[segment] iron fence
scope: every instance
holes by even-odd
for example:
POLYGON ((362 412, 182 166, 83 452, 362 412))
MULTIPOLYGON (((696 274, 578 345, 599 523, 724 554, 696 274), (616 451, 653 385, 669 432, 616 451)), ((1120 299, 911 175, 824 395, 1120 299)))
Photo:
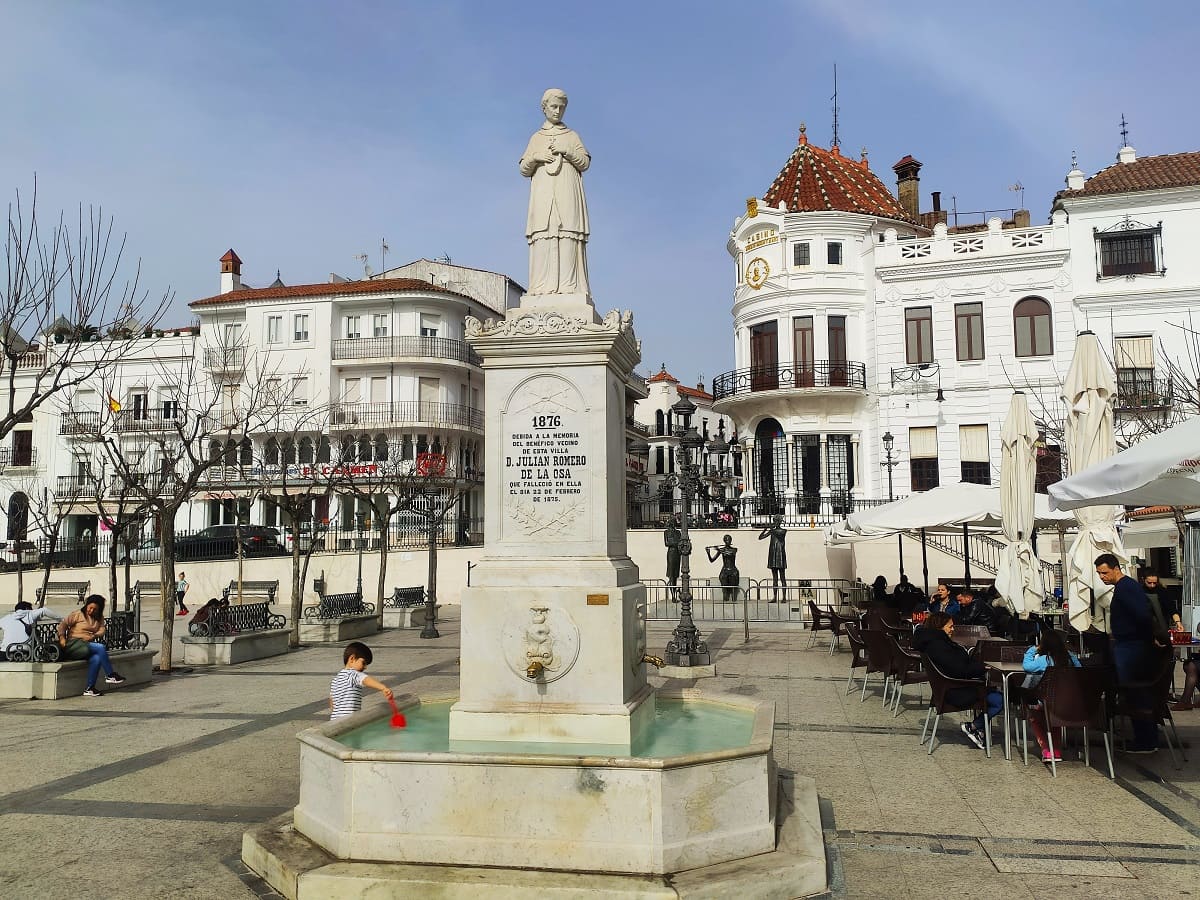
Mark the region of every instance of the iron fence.
MULTIPOLYGON (((867 601, 870 590, 865 584, 839 579, 788 579, 776 588, 770 579, 741 579, 734 600, 726 599, 726 590, 715 577, 692 577, 692 619, 701 622, 789 623, 803 625, 810 622, 809 600, 821 609, 850 610, 867 601)), ((646 621, 673 621, 679 619, 678 587, 669 585, 664 579, 643 579, 647 594, 646 621)))
MULTIPOLYGON (((846 493, 783 495, 744 497, 727 501, 712 493, 697 499, 691 504, 689 528, 728 528, 765 525, 776 515, 782 516, 785 525, 791 527, 811 527, 835 524, 855 512, 893 502, 885 499, 854 497, 846 493)), ((673 518, 682 521, 683 500, 671 497, 653 498, 642 497, 630 503, 627 510, 627 527, 632 528, 662 528, 673 518)))
POLYGON ((716 401, 746 393, 777 390, 843 388, 866 391, 866 365, 861 362, 841 360, 816 360, 806 363, 773 366, 758 366, 726 372, 713 379, 713 396, 716 401))
MULTIPOLYGON (((48 563, 52 570, 109 564, 114 536, 104 531, 99 536, 61 536, 52 543, 48 535, 29 540, 0 542, 0 571, 14 571, 19 567, 27 571, 43 569, 48 563)), ((304 532, 299 536, 301 552, 378 552, 382 540, 380 529, 370 527, 369 523, 361 529, 331 525, 304 532)), ((219 526, 220 530, 181 531, 176 533, 176 561, 203 560, 232 560, 237 558, 237 536, 232 526, 219 526)), ((242 532, 243 556, 248 559, 291 555, 293 537, 284 529, 258 525, 246 525, 242 532)), ((436 532, 438 547, 480 546, 483 542, 483 519, 450 515, 436 532)), ((420 551, 428 546, 428 531, 424 518, 413 513, 392 522, 388 530, 388 546, 390 550, 420 551)), ((154 537, 139 533, 118 541, 117 561, 123 564, 127 558, 133 564, 157 564, 161 559, 161 547, 154 537)))

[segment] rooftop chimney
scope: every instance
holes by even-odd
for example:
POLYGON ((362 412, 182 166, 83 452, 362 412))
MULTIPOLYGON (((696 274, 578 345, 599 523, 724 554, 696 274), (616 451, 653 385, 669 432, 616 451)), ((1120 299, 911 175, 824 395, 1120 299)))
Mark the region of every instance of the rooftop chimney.
POLYGON ((1136 153, 1133 147, 1125 145, 1120 150, 1117 156, 1118 162, 1122 164, 1129 164, 1136 161, 1136 153))
POLYGON ((892 167, 897 177, 897 196, 901 205, 912 220, 917 220, 919 216, 919 174, 922 164, 910 155, 906 155, 892 167))
POLYGON ((220 293, 224 294, 242 289, 240 273, 242 262, 231 247, 220 259, 221 266, 220 293))

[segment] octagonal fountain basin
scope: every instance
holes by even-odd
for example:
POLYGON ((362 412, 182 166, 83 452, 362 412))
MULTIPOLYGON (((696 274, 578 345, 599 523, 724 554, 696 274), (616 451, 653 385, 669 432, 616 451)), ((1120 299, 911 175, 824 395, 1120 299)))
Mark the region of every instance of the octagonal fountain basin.
POLYGON ((656 874, 676 872, 768 852, 775 848, 775 770, 772 758, 774 703, 689 690, 657 694, 654 718, 633 746, 449 741, 449 710, 455 698, 398 699, 408 721, 406 729, 390 729, 388 712, 369 711, 301 733, 301 786, 294 819, 296 829, 340 859, 656 874))

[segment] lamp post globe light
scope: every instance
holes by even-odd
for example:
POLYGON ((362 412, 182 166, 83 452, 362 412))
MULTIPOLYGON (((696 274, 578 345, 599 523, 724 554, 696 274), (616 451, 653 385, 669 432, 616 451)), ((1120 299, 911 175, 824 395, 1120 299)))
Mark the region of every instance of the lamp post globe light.
MULTIPOLYGON (((888 498, 889 502, 894 501, 893 478, 893 469, 899 464, 899 460, 893 458, 894 437, 888 429, 882 437, 882 441, 886 459, 879 464, 887 469, 888 498)), ((904 567, 903 544, 903 533, 898 533, 899 571, 901 576, 905 575, 904 567)))
POLYGON ((679 595, 680 617, 664 653, 666 665, 686 667, 711 665, 709 651, 692 619, 692 595, 690 583, 690 558, 692 547, 689 532, 692 502, 701 486, 701 467, 698 454, 704 446, 704 440, 690 421, 697 407, 684 395, 670 408, 679 423, 680 453, 676 473, 667 477, 660 489, 671 490, 677 486, 681 496, 680 551, 680 586, 679 595))

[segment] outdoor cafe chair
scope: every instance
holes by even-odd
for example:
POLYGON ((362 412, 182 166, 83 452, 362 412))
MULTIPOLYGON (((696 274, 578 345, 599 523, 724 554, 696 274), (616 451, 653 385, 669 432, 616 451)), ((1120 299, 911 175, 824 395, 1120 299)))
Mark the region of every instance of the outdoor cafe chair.
POLYGON ((807 603, 810 615, 810 640, 809 649, 815 644, 817 632, 821 631, 834 632, 833 611, 829 610, 821 610, 814 601, 810 599, 807 603))
POLYGON ((868 630, 860 632, 866 646, 868 663, 864 677, 860 702, 865 701, 866 690, 870 675, 878 673, 883 676, 883 690, 882 699, 886 707, 891 677, 891 653, 887 635, 883 630, 868 630))
POLYGON ((1115 702, 1109 721, 1110 734, 1114 727, 1114 720, 1121 716, 1133 719, 1145 719, 1160 725, 1175 767, 1180 769, 1180 763, 1171 739, 1173 733, 1180 754, 1186 762, 1187 758, 1183 750, 1170 710, 1170 698, 1171 682, 1175 661, 1173 653, 1163 653, 1156 676, 1148 681, 1119 683, 1115 691, 1115 702), (1149 708, 1136 706, 1129 696, 1139 694, 1149 696, 1151 703, 1149 708))
POLYGON ((835 650, 840 648, 840 637, 846 634, 846 627, 847 623, 859 624, 858 618, 854 616, 844 616, 836 612, 830 612, 832 626, 831 631, 831 638, 829 650, 829 655, 832 656, 835 650))
POLYGON ((847 694, 854 690, 853 680, 855 669, 866 667, 868 663, 865 643, 857 623, 851 622, 845 626, 846 633, 852 653, 849 672, 846 687, 847 694))
POLYGON ((883 623, 882 630, 889 635, 896 638, 898 642, 905 646, 910 642, 913 635, 913 627, 911 623, 901 621, 899 624, 893 624, 883 623))
POLYGON ((911 650, 902 645, 895 635, 888 633, 887 638, 891 656, 890 671, 894 686, 894 717, 899 717, 901 710, 901 705, 904 686, 909 684, 926 683, 930 680, 924 669, 921 654, 911 650))
POLYGON ((1054 734, 1059 728, 1065 739, 1066 728, 1081 728, 1085 767, 1090 765, 1090 749, 1088 728, 1101 730, 1106 750, 1110 778, 1115 778, 1112 753, 1112 741, 1105 703, 1105 672, 1097 667, 1049 666, 1035 690, 1024 692, 1022 732, 1024 764, 1028 766, 1028 717, 1039 714, 1032 702, 1041 698, 1051 759, 1050 766, 1053 777, 1057 777, 1054 734))
POLYGON ((875 604, 867 611, 865 621, 868 630, 883 630, 890 626, 897 626, 901 621, 901 616, 899 610, 893 608, 875 604))
POLYGON ((982 662, 1018 662, 1023 660, 1027 645, 1014 643, 1006 640, 980 640, 976 645, 975 650, 982 662))
MULTIPOLYGON (((986 711, 986 701, 989 685, 981 680, 951 678, 941 673, 925 654, 922 654, 922 661, 928 676, 931 689, 931 700, 922 734, 922 744, 929 726, 929 720, 933 716, 933 728, 929 738, 929 754, 932 754, 936 741, 941 716, 948 713, 969 711, 973 712, 986 711), (964 705, 952 702, 949 698, 950 692, 957 688, 969 689, 972 693, 970 701, 964 705)), ((991 753, 991 730, 990 723, 984 728, 985 752, 990 759, 991 753)))

